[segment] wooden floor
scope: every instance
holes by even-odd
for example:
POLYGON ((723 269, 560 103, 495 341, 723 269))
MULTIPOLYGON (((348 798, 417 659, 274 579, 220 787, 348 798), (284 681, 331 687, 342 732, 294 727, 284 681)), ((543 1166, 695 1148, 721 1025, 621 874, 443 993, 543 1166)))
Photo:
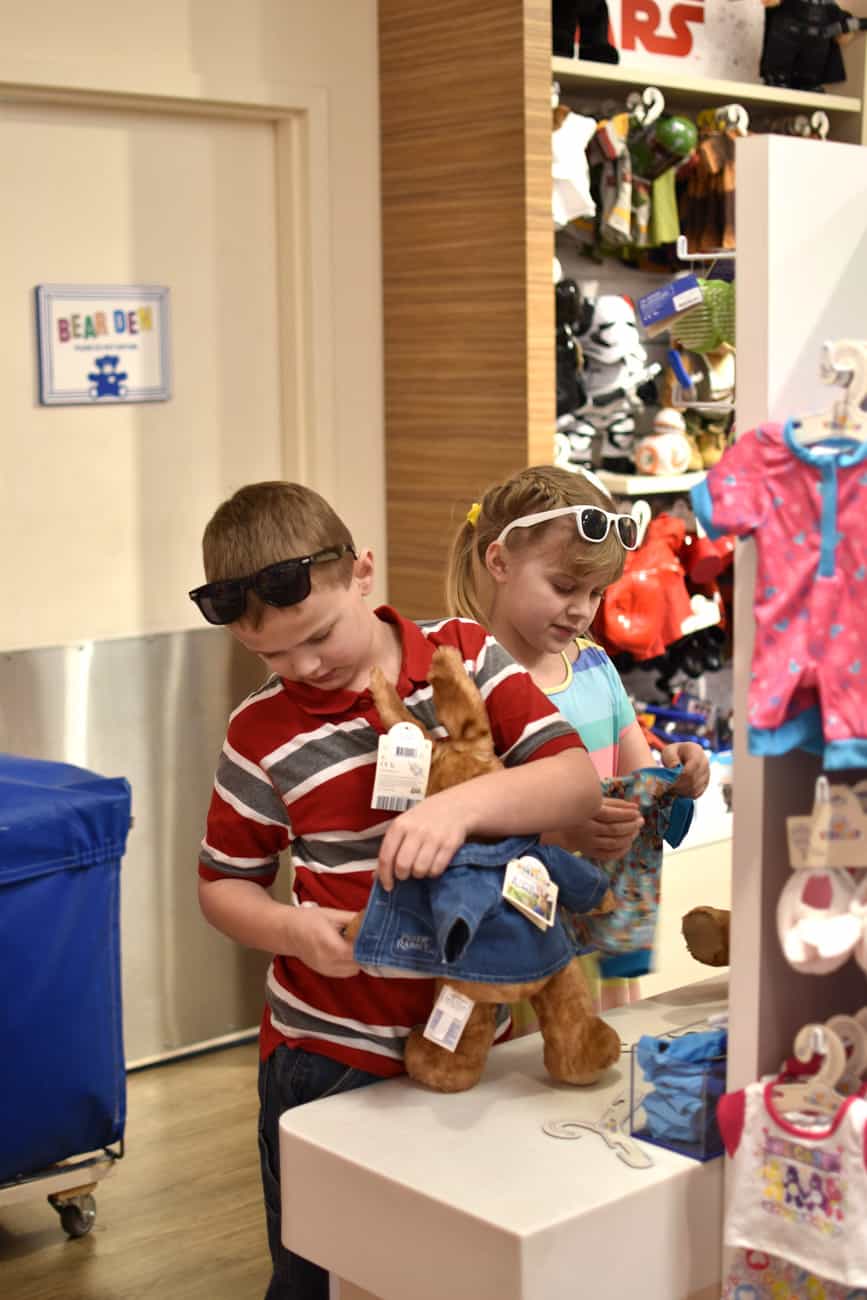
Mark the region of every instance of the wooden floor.
POLYGON ((270 1274, 257 1151, 257 1047, 249 1044, 130 1074, 125 1157, 96 1188, 97 1218, 91 1233, 75 1241, 64 1236, 57 1214, 41 1195, 0 1209, 0 1296, 8 1300, 262 1300, 270 1274))

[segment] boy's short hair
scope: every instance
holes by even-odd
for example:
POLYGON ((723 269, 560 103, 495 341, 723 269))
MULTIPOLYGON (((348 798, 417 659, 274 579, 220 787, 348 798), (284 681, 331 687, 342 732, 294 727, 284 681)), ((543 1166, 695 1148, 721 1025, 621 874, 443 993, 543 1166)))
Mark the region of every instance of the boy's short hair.
MULTIPOLYGON (((322 496, 306 485, 279 481, 266 481, 243 486, 218 507, 205 529, 202 542, 204 570, 208 582, 248 576, 269 565, 283 560, 312 554, 332 546, 353 545, 351 533, 336 512, 322 496)), ((348 586, 352 574, 353 556, 348 553, 341 560, 315 567, 314 581, 330 582, 335 579, 348 586)))

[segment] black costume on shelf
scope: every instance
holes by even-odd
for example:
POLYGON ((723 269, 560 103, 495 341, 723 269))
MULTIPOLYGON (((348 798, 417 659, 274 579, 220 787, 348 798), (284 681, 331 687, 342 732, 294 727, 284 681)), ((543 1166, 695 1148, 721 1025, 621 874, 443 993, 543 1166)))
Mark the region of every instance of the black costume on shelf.
POLYGON ((867 29, 867 20, 856 18, 837 5, 819 0, 783 0, 780 4, 766 8, 764 36, 759 74, 765 84, 815 91, 826 85, 844 81, 846 76, 842 55, 837 38, 842 34, 867 29))
POLYGON ((575 33, 580 24, 580 35, 577 56, 581 59, 615 64, 619 62, 619 54, 616 48, 608 39, 609 25, 609 14, 606 0, 552 0, 552 30, 554 54, 571 58, 575 56, 575 33))

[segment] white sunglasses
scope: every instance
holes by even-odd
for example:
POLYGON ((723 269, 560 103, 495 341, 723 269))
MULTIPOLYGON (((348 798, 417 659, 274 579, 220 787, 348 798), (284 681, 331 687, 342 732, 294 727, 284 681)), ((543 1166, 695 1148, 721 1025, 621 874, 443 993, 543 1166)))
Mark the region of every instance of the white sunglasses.
POLYGON ((624 549, 632 551, 638 548, 640 535, 639 522, 631 515, 607 511, 595 506, 568 506, 523 516, 509 523, 502 531, 496 540, 501 544, 512 529, 520 527, 530 527, 548 520, 569 515, 574 515, 578 534, 585 541, 591 543, 605 542, 613 523, 620 542, 624 549))

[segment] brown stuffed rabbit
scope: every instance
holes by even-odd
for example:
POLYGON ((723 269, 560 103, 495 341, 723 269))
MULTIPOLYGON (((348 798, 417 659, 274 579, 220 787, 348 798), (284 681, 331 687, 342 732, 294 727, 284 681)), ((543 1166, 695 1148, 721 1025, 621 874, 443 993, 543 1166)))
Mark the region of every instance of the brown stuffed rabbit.
MULTIPOLYGON (((574 1084, 591 1084, 620 1057, 620 1041, 616 1032, 594 1013, 590 994, 580 965, 559 917, 545 933, 499 896, 506 863, 495 874, 489 870, 496 845, 465 846, 441 879, 399 881, 388 895, 375 882, 368 908, 351 922, 345 933, 355 940, 356 958, 367 971, 405 973, 410 967, 408 958, 398 970, 392 955, 398 947, 402 953, 425 946, 420 938, 390 947, 391 957, 369 961, 373 948, 365 933, 382 922, 383 915, 394 920, 404 895, 412 894, 412 917, 431 892, 455 884, 463 871, 460 888, 478 885, 497 897, 489 911, 491 928, 486 938, 482 925, 462 952, 488 951, 485 958, 474 957, 469 966, 490 959, 494 970, 489 979, 439 976, 437 971, 449 968, 449 944, 432 964, 416 968, 424 973, 438 975, 437 993, 444 983, 473 1000, 474 1006, 453 1053, 423 1036, 423 1027, 415 1027, 406 1043, 405 1064, 410 1077, 442 1092, 468 1090, 479 1081, 494 1036, 497 1005, 529 999, 537 1014, 544 1043, 544 1064, 554 1079, 574 1084), (514 955, 516 976, 523 972, 517 953, 527 945, 541 946, 545 964, 556 968, 534 979, 509 978, 509 964, 514 955), (475 849, 485 866, 459 867, 458 860, 475 849)), ((448 731, 449 740, 433 739, 427 795, 503 767, 496 755, 484 702, 455 649, 443 646, 435 651, 429 675, 438 722, 448 731)), ((520 841, 543 862, 560 887, 560 898, 568 902, 576 881, 594 910, 606 910, 610 902, 605 875, 586 861, 551 846, 539 846, 535 836, 520 841)), ((423 729, 378 669, 371 676, 371 690, 385 730, 403 721, 423 729)), ((466 960, 455 963, 454 970, 467 970, 466 960)), ((467 934, 455 923, 463 944, 467 934)))

